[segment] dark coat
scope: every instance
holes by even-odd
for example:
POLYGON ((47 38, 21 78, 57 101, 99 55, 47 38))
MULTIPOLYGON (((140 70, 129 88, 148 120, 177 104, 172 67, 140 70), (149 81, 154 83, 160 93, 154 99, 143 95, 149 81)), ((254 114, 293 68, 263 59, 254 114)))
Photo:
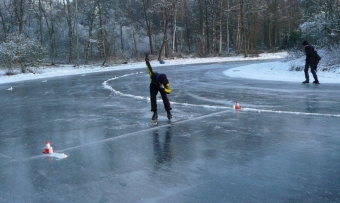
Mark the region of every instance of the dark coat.
POLYGON ((315 63, 315 58, 314 47, 309 45, 308 44, 305 48, 306 58, 306 63, 310 64, 315 63))
POLYGON ((171 92, 170 84, 165 74, 161 74, 153 71, 151 66, 148 60, 146 60, 146 67, 151 80, 151 84, 156 85, 158 87, 160 83, 164 85, 164 89, 162 89, 165 93, 170 94, 171 92))

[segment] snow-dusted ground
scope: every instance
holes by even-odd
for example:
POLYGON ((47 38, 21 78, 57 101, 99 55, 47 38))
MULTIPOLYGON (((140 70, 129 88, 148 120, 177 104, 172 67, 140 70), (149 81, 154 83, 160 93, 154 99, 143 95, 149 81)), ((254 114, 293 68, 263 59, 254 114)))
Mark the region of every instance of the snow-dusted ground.
MULTIPOLYGON (((165 65, 179 65, 201 63, 223 62, 234 61, 256 60, 277 59, 279 60, 276 62, 270 62, 239 67, 231 69, 225 71, 224 74, 231 77, 236 77, 253 79, 268 80, 294 82, 302 82, 304 79, 304 71, 289 71, 292 66, 297 66, 304 67, 304 60, 303 58, 287 62, 285 59, 287 55, 286 51, 281 53, 260 54, 260 57, 252 58, 245 58, 241 56, 237 57, 224 57, 202 58, 177 59, 165 60, 165 65)), ((26 80, 39 79, 45 79, 51 77, 99 72, 108 71, 128 69, 136 69, 145 68, 145 62, 137 62, 139 63, 124 64, 107 67, 93 66, 89 65, 76 67, 69 65, 54 67, 45 67, 39 68, 38 73, 34 74, 30 73, 24 74, 18 74, 10 76, 4 76, 5 71, 0 69, 0 84, 8 83, 26 80)), ((320 83, 340 83, 340 70, 337 69, 330 72, 317 71, 320 83)), ((150 61, 153 67, 165 66, 156 61, 150 61)), ((310 80, 314 79, 310 73, 310 80)))

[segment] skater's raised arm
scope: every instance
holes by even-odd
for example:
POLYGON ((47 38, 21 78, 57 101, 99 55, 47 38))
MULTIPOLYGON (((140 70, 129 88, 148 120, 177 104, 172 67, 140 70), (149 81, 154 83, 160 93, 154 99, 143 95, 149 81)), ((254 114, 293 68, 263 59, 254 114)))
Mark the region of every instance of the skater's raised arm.
POLYGON ((145 58, 146 66, 148 73, 150 77, 154 74, 151 66, 149 60, 147 53, 145 58))

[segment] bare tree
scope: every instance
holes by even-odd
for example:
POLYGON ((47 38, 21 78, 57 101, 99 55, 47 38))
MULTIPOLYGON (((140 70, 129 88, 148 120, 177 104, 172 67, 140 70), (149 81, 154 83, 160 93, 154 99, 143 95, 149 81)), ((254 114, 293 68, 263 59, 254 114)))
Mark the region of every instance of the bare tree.
POLYGON ((7 27, 6 22, 10 14, 9 13, 9 9, 10 5, 8 1, 1 1, 0 8, 0 16, 1 24, 4 35, 4 41, 7 41, 8 37, 8 31, 7 27))
MULTIPOLYGON (((87 1, 86 7, 84 4, 79 4, 81 5, 79 9, 84 17, 83 24, 83 26, 87 28, 87 38, 84 44, 85 62, 85 64, 88 64, 91 53, 92 44, 97 41, 94 37, 93 33, 93 29, 94 31, 96 25, 95 23, 97 16, 96 8, 97 4, 97 0, 90 0, 92 1, 87 1)), ((79 22, 74 22, 77 23, 79 22)))
POLYGON ((303 13, 303 18, 305 23, 302 30, 305 38, 308 38, 312 40, 318 41, 319 43, 332 45, 340 43, 340 0, 312 0, 308 1, 302 1, 303 13))
POLYGON ((200 0, 199 3, 199 8, 200 16, 199 23, 200 21, 201 38, 201 52, 202 56, 205 56, 206 54, 206 41, 205 32, 206 34, 205 28, 206 24, 205 17, 206 13, 204 12, 205 10, 205 0, 200 0))
POLYGON ((138 53, 137 44, 136 34, 134 26, 131 17, 130 19, 130 25, 132 32, 133 40, 134 44, 133 42, 134 46, 134 55, 135 57, 138 53))
POLYGON ((151 0, 143 0, 143 5, 145 21, 146 23, 148 36, 149 40, 150 52, 151 54, 155 54, 154 53, 152 38, 152 22, 150 16, 150 10, 149 10, 151 7, 151 0))
POLYGON ((220 16, 219 14, 219 43, 218 52, 221 56, 222 52, 223 36, 223 27, 224 11, 223 6, 224 1, 222 0, 220 0, 219 5, 219 10, 220 8, 219 12, 220 16))
POLYGON ((74 13, 71 9, 71 7, 70 0, 63 0, 63 4, 65 9, 66 16, 65 16, 68 27, 69 46, 69 63, 72 63, 73 57, 73 34, 72 19, 72 15, 74 15, 74 13))
POLYGON ((158 60, 160 61, 162 58, 163 53, 165 50, 165 57, 169 56, 168 55, 167 42, 168 44, 168 36, 167 32, 168 28, 168 20, 167 18, 168 12, 166 7, 163 7, 162 9, 163 25, 163 40, 161 48, 159 53, 158 60))
POLYGON ((185 12, 184 11, 184 7, 186 3, 185 0, 172 0, 172 15, 171 13, 172 19, 172 53, 178 52, 177 51, 176 44, 176 40, 177 24, 177 20, 180 16, 181 18, 181 13, 185 12))
POLYGON ((87 65, 90 60, 102 60, 104 66, 111 55, 115 58, 120 54, 131 52, 133 56, 137 56, 140 48, 149 49, 151 54, 158 52, 158 59, 169 56, 169 53, 179 53, 185 51, 202 56, 212 53, 222 54, 225 49, 227 54, 232 48, 238 53, 248 55, 259 49, 275 50, 294 40, 301 39, 301 35, 310 39, 314 39, 323 44, 340 43, 339 8, 340 0, 311 0, 307 1, 293 0, 200 0, 196 1, 182 0, 129 0, 125 1, 113 0, 79 0, 79 20, 75 21, 74 1, 70 0, 0 0, 0 40, 4 41, 11 35, 20 33, 32 38, 39 38, 41 46, 46 46, 49 59, 54 66, 57 57, 64 57, 67 53, 68 63, 72 63, 74 57, 75 41, 75 25, 79 26, 80 45, 79 49, 87 65), (144 39, 149 39, 145 48, 142 43, 144 39))
POLYGON ((16 19, 18 23, 18 26, 19 34, 22 34, 23 32, 24 26, 24 22, 25 8, 27 8, 26 0, 12 0, 12 2, 16 19))
POLYGON ((248 56, 247 51, 246 36, 245 19, 245 9, 244 0, 240 0, 240 18, 241 24, 240 22, 241 30, 242 35, 241 33, 241 35, 243 39, 244 52, 244 56, 246 57, 248 56))
POLYGON ((51 58, 51 65, 55 65, 57 52, 56 52, 55 25, 54 7, 53 0, 49 0, 40 6, 41 10, 41 11, 44 17, 46 25, 47 26, 50 40, 51 58), (48 14, 46 10, 50 11, 49 12, 48 14))
POLYGON ((159 54, 158 53, 158 58, 159 62, 162 58, 162 55, 165 54, 165 57, 168 57, 169 53, 169 49, 168 42, 169 38, 168 37, 168 24, 172 17, 171 15, 173 12, 173 10, 172 3, 166 0, 160 0, 160 1, 153 5, 151 10, 150 11, 155 13, 161 16, 162 20, 162 26, 163 38, 162 43, 159 54))
POLYGON ((41 1, 43 0, 38 0, 38 2, 36 3, 31 4, 34 6, 32 6, 35 16, 35 17, 38 21, 38 25, 39 29, 38 28, 39 32, 38 30, 39 34, 39 37, 40 45, 43 46, 43 31, 44 33, 43 26, 43 18, 42 7, 42 3, 41 1))
POLYGON ((107 55, 105 33, 104 21, 103 6, 104 6, 100 0, 99 2, 98 0, 97 5, 99 20, 99 51, 103 54, 104 58, 102 65, 103 67, 105 64, 107 59, 107 55))

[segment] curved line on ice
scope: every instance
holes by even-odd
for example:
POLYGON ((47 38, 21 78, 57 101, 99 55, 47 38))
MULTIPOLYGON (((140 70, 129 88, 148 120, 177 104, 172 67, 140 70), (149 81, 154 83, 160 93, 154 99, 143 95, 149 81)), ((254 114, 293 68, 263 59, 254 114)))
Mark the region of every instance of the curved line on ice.
MULTIPOLYGON (((125 97, 129 97, 131 98, 145 100, 149 102, 150 101, 150 97, 131 95, 133 94, 126 94, 119 91, 113 88, 112 86, 108 85, 108 82, 111 81, 125 77, 136 75, 143 72, 135 72, 137 73, 133 73, 127 74, 109 79, 103 82, 102 84, 104 89, 107 89, 114 93, 114 94, 125 97)), ((232 107, 215 106, 209 105, 198 105, 185 103, 171 102, 170 102, 171 104, 187 106, 196 107, 200 107, 214 109, 232 109, 232 107)), ((163 101, 159 99, 158 102, 162 102, 163 101)))
MULTIPOLYGON (((340 117, 340 115, 338 114, 330 114, 314 113, 298 112, 286 111, 268 110, 264 109, 248 108, 242 108, 241 111, 246 111, 262 113, 263 112, 268 113, 289 114, 301 115, 316 116, 336 117, 340 117)), ((132 73, 112 78, 107 80, 102 83, 104 88, 109 90, 115 94, 120 96, 129 97, 137 99, 140 99, 149 101, 150 99, 149 97, 132 95, 130 94, 126 94, 116 90, 108 84, 108 82, 114 80, 125 77, 138 74, 143 72, 135 72, 137 73, 132 73)), ((186 103, 170 102, 172 104, 194 107, 199 107, 213 109, 234 109, 234 107, 219 106, 213 105, 199 105, 186 103)), ((158 100, 156 101, 160 102, 163 100, 158 100)))

